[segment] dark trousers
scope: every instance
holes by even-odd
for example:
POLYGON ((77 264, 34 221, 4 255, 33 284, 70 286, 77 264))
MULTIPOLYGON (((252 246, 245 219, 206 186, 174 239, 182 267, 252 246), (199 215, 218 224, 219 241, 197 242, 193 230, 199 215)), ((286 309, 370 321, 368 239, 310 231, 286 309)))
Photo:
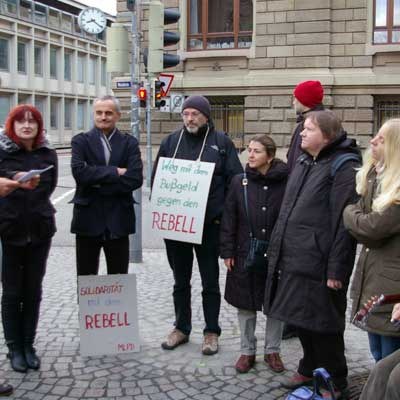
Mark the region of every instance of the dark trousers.
POLYGON ((98 275, 99 261, 101 248, 103 248, 105 254, 108 274, 125 274, 128 272, 129 262, 129 237, 127 236, 116 239, 104 239, 101 237, 91 237, 76 235, 76 247, 77 269, 77 275, 98 275))
POLYGON ((46 264, 51 243, 51 238, 49 240, 35 244, 31 244, 24 246, 14 246, 3 242, 2 277, 2 282, 3 292, 1 301, 2 307, 2 320, 5 337, 7 344, 14 344, 21 345, 24 343, 33 343, 35 339, 40 310, 40 305, 42 297, 42 283, 46 268, 46 264))
POLYGON ((344 338, 342 333, 338 333, 328 334, 310 331, 297 327, 298 334, 303 350, 303 357, 299 363, 298 372, 305 376, 312 377, 313 370, 320 367, 324 367, 330 374, 335 385, 339 389, 343 389, 347 387, 347 380, 348 370, 345 355, 344 338))
POLYGON ((219 252, 219 225, 215 224, 209 224, 204 227, 202 244, 200 245, 170 240, 165 240, 167 255, 170 266, 173 272, 175 282, 173 290, 173 295, 176 319, 175 324, 176 328, 189 335, 192 329, 191 320, 191 282, 193 262, 193 249, 198 262, 202 285, 202 292, 203 310, 205 322, 205 327, 204 332, 216 333, 219 335, 221 331, 218 321, 220 308, 221 298, 219 284, 219 266, 218 262, 219 252))

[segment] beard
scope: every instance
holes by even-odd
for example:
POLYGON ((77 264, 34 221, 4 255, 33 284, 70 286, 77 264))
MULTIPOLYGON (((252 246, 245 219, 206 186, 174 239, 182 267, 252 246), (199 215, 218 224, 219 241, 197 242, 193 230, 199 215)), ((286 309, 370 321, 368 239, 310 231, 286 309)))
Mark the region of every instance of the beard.
POLYGON ((197 126, 190 127, 186 126, 186 129, 189 133, 194 134, 196 135, 199 131, 199 127, 197 126))

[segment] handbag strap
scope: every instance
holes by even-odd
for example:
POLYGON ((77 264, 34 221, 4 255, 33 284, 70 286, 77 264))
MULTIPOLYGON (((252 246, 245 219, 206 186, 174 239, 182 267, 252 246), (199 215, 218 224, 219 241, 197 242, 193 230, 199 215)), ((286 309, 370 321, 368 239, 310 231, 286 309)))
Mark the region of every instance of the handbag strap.
POLYGON ((250 230, 250 236, 251 238, 254 237, 254 233, 250 217, 249 213, 248 202, 248 196, 247 191, 248 181, 246 173, 244 171, 243 175, 242 182, 243 189, 244 201, 245 210, 249 226, 250 230))

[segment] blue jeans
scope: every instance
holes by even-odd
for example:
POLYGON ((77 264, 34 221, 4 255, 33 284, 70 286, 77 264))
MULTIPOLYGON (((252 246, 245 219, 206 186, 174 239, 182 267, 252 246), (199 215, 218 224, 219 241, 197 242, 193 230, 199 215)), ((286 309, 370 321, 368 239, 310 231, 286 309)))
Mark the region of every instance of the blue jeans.
POLYGON ((400 349, 400 337, 388 336, 379 335, 379 334, 368 333, 369 344, 370 346, 370 350, 376 362, 387 356, 391 354, 398 349, 400 349))

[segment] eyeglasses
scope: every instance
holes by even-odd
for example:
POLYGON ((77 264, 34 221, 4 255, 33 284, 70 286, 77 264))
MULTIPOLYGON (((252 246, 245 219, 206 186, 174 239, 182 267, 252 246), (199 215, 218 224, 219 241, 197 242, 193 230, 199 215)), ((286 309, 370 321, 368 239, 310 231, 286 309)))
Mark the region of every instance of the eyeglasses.
POLYGON ((185 111, 181 113, 181 114, 183 118, 187 118, 191 116, 195 118, 199 117, 201 113, 201 112, 198 111, 190 112, 185 111))

